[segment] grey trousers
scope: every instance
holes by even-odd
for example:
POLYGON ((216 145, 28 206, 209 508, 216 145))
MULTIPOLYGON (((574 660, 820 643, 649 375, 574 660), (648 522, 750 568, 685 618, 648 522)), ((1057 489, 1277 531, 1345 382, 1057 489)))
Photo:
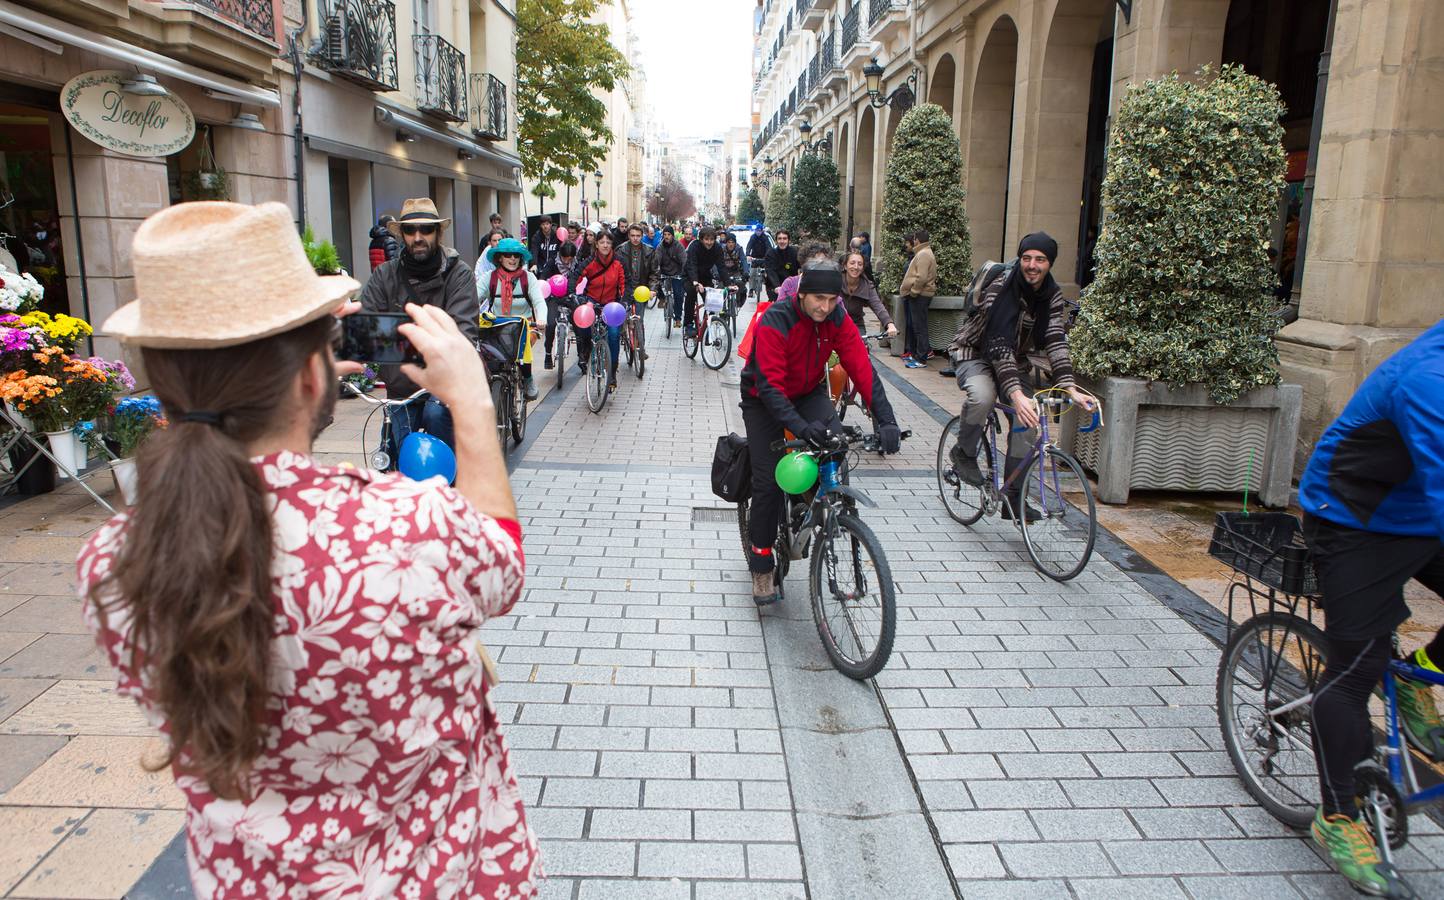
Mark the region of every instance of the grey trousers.
MULTIPOLYGON (((994 410, 994 404, 998 401, 996 384, 991 366, 984 360, 962 360, 955 365, 956 379, 964 398, 961 414, 960 443, 966 456, 976 457, 984 425, 994 410)), ((1037 438, 1036 428, 1012 433, 1013 417, 1009 416, 1009 431, 1006 454, 1010 458, 1023 459, 1037 438)), ((1024 375, 1024 390, 1032 390, 1030 380, 1024 375)))

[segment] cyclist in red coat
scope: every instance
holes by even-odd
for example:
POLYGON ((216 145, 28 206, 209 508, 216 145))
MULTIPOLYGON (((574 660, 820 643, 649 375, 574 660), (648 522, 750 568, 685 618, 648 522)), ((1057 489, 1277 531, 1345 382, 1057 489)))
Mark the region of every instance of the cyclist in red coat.
POLYGON ((780 599, 772 584, 773 556, 783 496, 773 474, 781 453, 770 449, 773 442, 782 438, 784 429, 819 446, 841 428, 830 398, 826 377, 828 359, 834 351, 875 419, 883 453, 897 453, 902 436, 893 411, 857 327, 838 302, 843 288, 842 271, 832 258, 811 260, 803 269, 796 298, 773 303, 755 323, 752 350, 741 375, 742 408, 752 467, 752 487, 748 563, 753 576, 753 600, 762 606, 780 599))
MULTIPOLYGON (((625 295, 625 272, 615 253, 612 235, 605 228, 597 234, 594 253, 582 270, 580 282, 585 280, 585 290, 578 300, 589 299, 597 306, 597 315, 600 320, 602 306, 613 301, 628 305, 625 295)), ((609 379, 609 391, 616 391, 618 361, 620 354, 620 327, 606 326, 608 345, 611 353, 609 379)), ((591 329, 577 329, 575 333, 577 343, 579 368, 585 373, 591 351, 592 339, 591 329)))

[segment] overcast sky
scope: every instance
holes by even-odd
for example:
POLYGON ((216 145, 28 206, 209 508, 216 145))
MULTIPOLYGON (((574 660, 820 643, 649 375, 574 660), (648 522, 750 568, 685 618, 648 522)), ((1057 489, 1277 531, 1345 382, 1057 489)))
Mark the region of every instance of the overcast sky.
POLYGON ((729 128, 750 125, 752 28, 753 0, 629 0, 635 32, 642 47, 641 65, 646 74, 646 96, 659 124, 673 137, 722 135, 729 128))

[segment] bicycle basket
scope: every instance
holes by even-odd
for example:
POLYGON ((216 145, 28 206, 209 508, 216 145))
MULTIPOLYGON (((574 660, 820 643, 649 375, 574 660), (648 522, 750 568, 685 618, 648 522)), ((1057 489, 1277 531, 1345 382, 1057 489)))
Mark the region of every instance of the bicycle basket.
POLYGON ((705 301, 705 310, 709 313, 716 313, 721 312, 724 307, 725 301, 725 290, 721 288, 706 288, 705 301))
POLYGON ((1219 512, 1216 518, 1208 553, 1238 572, 1285 593, 1295 595, 1316 595, 1318 588, 1309 550, 1303 538, 1299 519, 1292 514, 1281 512, 1263 512, 1248 514, 1240 512, 1219 512))
POLYGON ((480 339, 484 351, 495 351, 486 353, 489 359, 508 360, 516 360, 522 340, 524 323, 520 321, 498 322, 480 330, 480 339))

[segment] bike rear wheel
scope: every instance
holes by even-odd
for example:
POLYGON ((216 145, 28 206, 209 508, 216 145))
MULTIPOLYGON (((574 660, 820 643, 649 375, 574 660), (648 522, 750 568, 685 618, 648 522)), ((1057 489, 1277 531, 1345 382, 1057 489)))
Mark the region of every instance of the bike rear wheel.
POLYGON ((510 413, 511 409, 504 378, 498 375, 492 378, 490 386, 491 398, 495 411, 499 443, 504 452, 507 445, 510 413))
POLYGON ((609 367, 609 351, 604 338, 598 338, 594 336, 592 349, 586 374, 586 392, 589 409, 594 413, 599 413, 607 401, 607 383, 609 367))
MULTIPOLYGON (((963 481, 953 470, 951 450, 958 440, 962 418, 955 416, 946 424, 939 441, 936 460, 936 475, 940 495, 950 516, 961 524, 970 525, 979 520, 988 510, 988 485, 992 480, 990 454, 982 445, 978 449, 977 462, 984 479, 984 486, 974 486, 963 481)), ((985 429, 984 444, 991 446, 985 429)))
POLYGON ((1032 462, 1025 475, 1021 495, 1023 510, 1015 513, 1022 523, 1022 532, 1028 553, 1035 567, 1046 576, 1061 583, 1074 578, 1086 567, 1095 544, 1097 527, 1096 507, 1091 487, 1079 464, 1067 454, 1050 446, 1032 462), (1042 515, 1035 521, 1029 519, 1027 510, 1031 505, 1042 515))
POLYGON ((636 375, 640 379, 644 376, 646 362, 644 354, 645 344, 645 331, 642 314, 632 319, 633 331, 633 336, 635 344, 635 352, 631 362, 636 375))
POLYGON ((707 367, 713 370, 720 370, 726 363, 732 347, 732 336, 721 316, 712 316, 708 318, 706 329, 702 334, 701 351, 702 360, 707 367))
POLYGON ((817 629, 825 650, 835 667, 844 674, 859 680, 873 677, 884 667, 890 655, 895 636, 896 614, 894 587, 888 563, 876 536, 861 520, 850 514, 843 513, 836 515, 834 531, 816 542, 811 557, 809 586, 817 629))
POLYGON ((1234 631, 1221 656, 1216 687, 1217 711, 1225 748, 1246 789, 1267 811, 1292 828, 1304 828, 1310 823, 1320 802, 1319 776, 1312 735, 1313 724, 1309 699, 1318 687, 1325 665, 1326 640, 1322 632, 1307 620, 1282 612, 1269 612, 1251 618, 1234 631), (1298 704, 1282 713, 1274 712, 1299 700, 1298 704))

